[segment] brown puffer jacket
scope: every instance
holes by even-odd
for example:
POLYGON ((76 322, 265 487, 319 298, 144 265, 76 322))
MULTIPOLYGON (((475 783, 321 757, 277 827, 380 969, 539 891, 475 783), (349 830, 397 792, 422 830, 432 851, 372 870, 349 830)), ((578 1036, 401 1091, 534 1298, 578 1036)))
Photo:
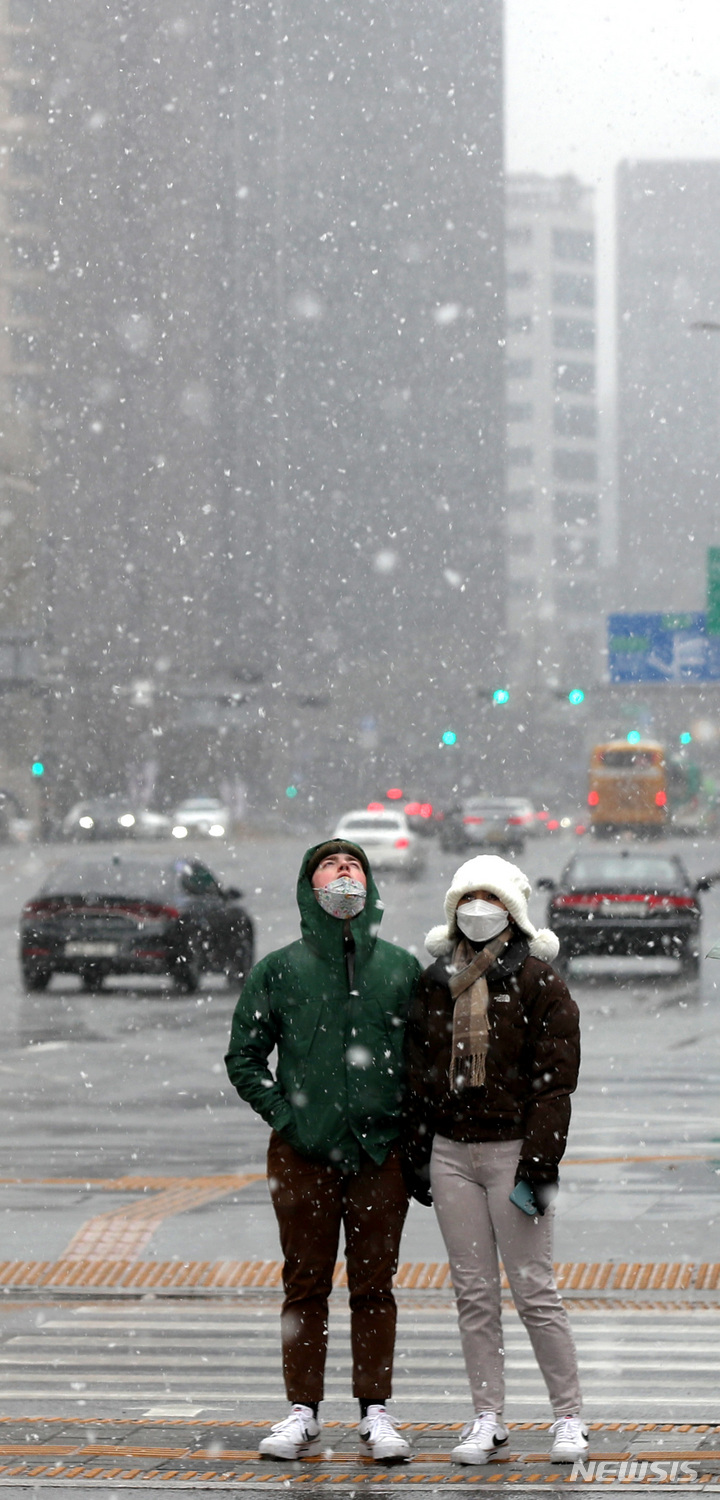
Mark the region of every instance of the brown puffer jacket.
POLYGON ((448 959, 439 959, 422 973, 406 1030, 407 1087, 404 1137, 406 1157, 411 1174, 425 1174, 435 1132, 460 1142, 523 1139, 519 1166, 526 1162, 537 1172, 553 1174, 565 1151, 571 1111, 570 1096, 577 1086, 580 1057, 579 1013, 563 981, 547 962, 529 956, 527 941, 518 933, 486 975, 489 992, 489 1038, 484 1086, 454 1093, 449 1086, 454 1003, 449 990, 448 959))

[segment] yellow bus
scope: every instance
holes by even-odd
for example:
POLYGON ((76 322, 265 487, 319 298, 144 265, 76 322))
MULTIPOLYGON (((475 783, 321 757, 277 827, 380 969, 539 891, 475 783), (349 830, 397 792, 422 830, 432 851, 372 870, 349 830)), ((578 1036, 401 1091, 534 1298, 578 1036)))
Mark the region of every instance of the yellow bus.
POLYGON ((649 836, 659 836, 667 823, 667 773, 664 747, 657 742, 645 739, 632 744, 625 739, 599 744, 593 748, 590 760, 588 802, 591 829, 598 837, 628 830, 649 836))

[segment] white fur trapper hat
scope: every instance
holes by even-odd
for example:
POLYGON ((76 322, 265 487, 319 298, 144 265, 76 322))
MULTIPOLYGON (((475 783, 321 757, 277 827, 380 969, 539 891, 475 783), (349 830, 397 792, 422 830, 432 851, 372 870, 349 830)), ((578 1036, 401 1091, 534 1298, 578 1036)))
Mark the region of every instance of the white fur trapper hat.
POLYGON ((525 874, 516 866, 496 855, 479 855, 465 863, 456 871, 444 902, 446 924, 433 927, 425 939, 425 946, 433 957, 445 956, 453 950, 457 937, 456 909, 462 896, 473 890, 486 890, 497 896, 503 903, 517 925, 530 938, 530 955, 551 963, 559 952, 559 939, 550 929, 535 929, 528 916, 528 899, 531 893, 531 886, 525 874))

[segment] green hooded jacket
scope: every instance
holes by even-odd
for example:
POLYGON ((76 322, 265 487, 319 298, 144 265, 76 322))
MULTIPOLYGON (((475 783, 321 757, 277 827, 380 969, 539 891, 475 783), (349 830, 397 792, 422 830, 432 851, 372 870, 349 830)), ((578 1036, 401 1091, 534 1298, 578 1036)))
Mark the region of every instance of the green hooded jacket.
POLYGON ((377 938, 383 908, 370 871, 365 908, 349 923, 355 944, 354 990, 350 990, 343 946, 343 921, 321 910, 305 871, 317 845, 305 853, 297 885, 302 938, 266 956, 251 970, 235 1010, 226 1065, 231 1082, 245 1101, 306 1158, 332 1162, 347 1172, 359 1169, 361 1147, 380 1165, 399 1134, 404 1080, 403 1043, 406 1017, 421 971, 418 961, 406 950, 377 938), (268 1058, 277 1046, 277 1077, 270 1072, 268 1058))

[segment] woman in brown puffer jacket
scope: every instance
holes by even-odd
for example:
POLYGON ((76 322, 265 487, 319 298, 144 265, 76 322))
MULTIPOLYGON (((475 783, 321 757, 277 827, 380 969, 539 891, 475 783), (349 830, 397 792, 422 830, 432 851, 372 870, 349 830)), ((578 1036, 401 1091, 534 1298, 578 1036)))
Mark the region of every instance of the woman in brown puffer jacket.
POLYGON ((553 1275, 552 1207, 570 1119, 570 1097, 577 1084, 580 1051, 578 1010, 563 981, 549 964, 558 952, 558 940, 549 930, 536 931, 528 916, 529 881, 517 867, 496 856, 483 854, 459 868, 445 899, 446 924, 431 930, 425 945, 436 960, 422 975, 407 1028, 407 1153, 415 1196, 429 1202, 428 1182, 447 1250, 457 1302, 460 1334, 476 1415, 451 1455, 456 1462, 482 1464, 507 1452, 508 1434, 503 1424, 504 1384, 499 1257, 503 1262, 518 1313, 526 1327, 547 1385, 555 1416, 552 1460, 567 1463, 588 1453, 587 1433, 580 1417, 581 1400, 574 1344, 553 1275))

